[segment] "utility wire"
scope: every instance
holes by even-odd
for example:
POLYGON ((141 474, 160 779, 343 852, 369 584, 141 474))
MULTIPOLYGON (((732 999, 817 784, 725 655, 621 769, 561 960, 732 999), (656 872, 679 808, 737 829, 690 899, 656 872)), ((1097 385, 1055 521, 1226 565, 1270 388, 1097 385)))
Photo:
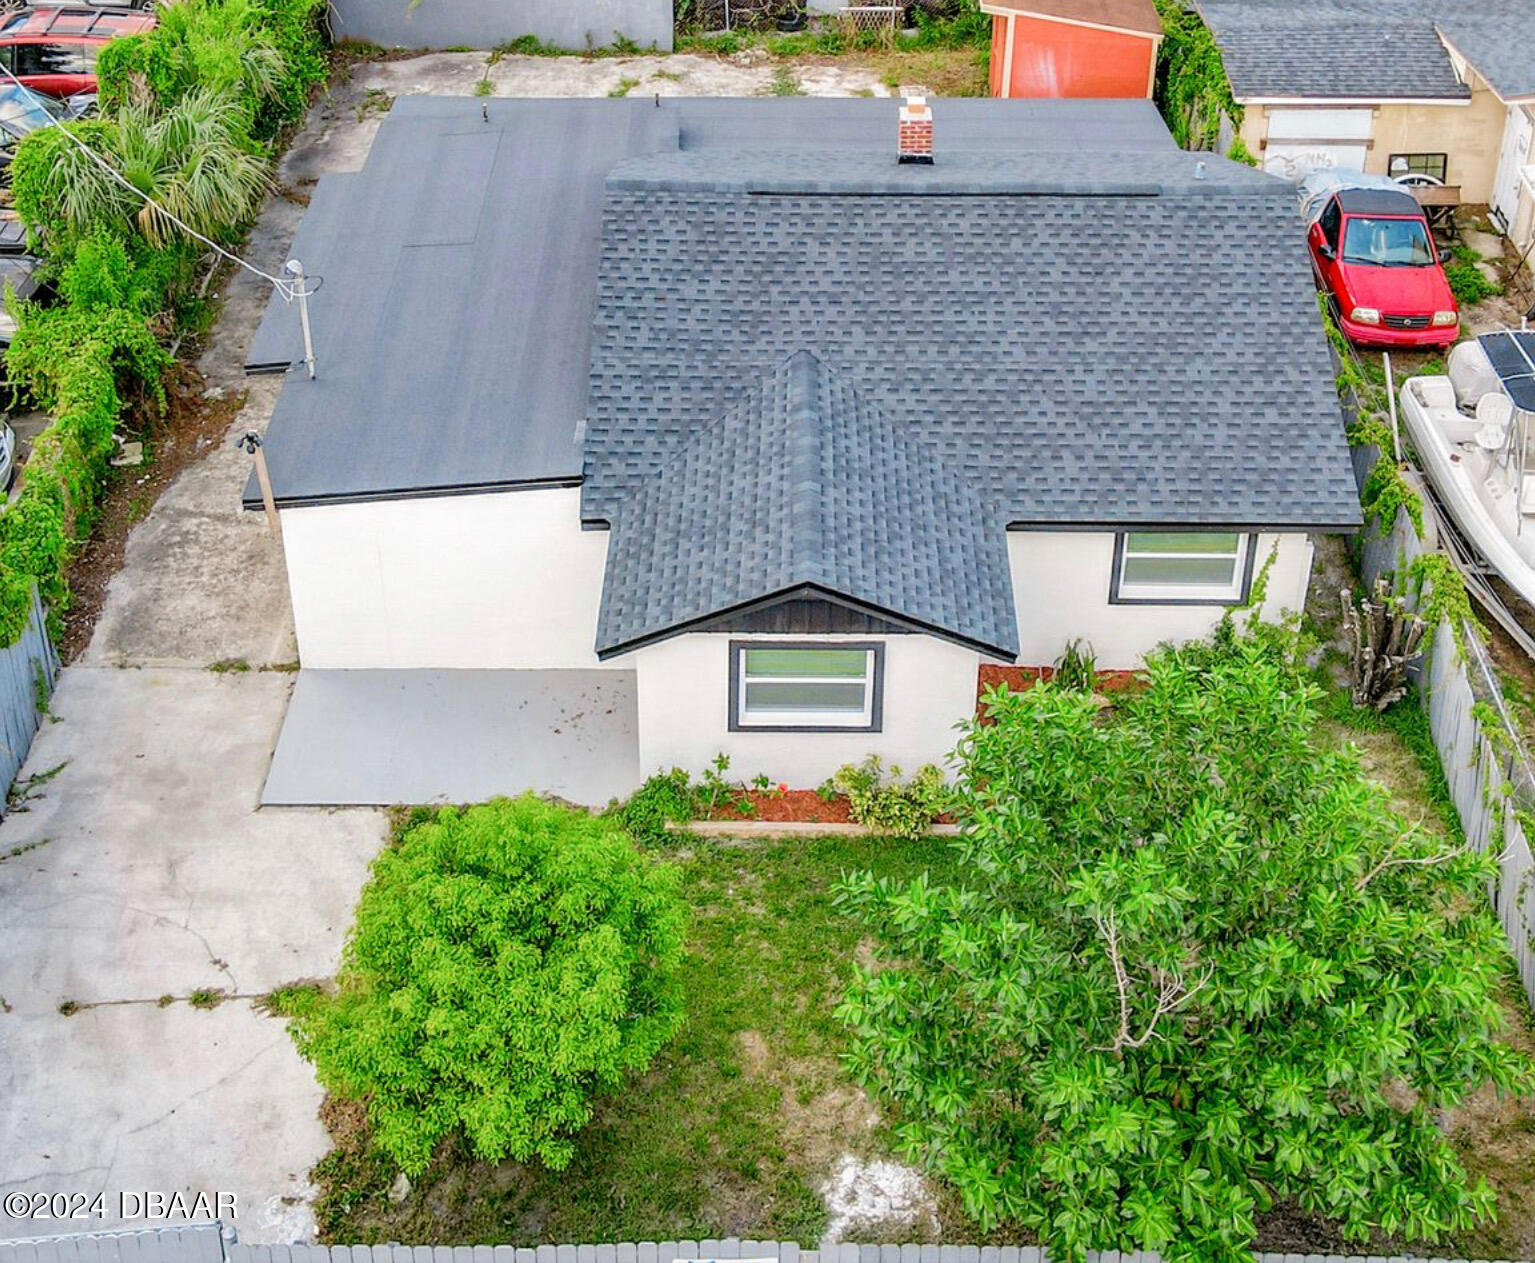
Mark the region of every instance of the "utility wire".
POLYGON ((285 301, 291 303, 299 296, 296 286, 261 270, 195 230, 135 186, 103 157, 72 132, 61 120, 53 116, 34 91, 0 61, 0 73, 22 90, 36 107, 49 116, 50 125, 58 127, 71 143, 105 171, 115 182, 150 206, 188 235, 196 239, 221 256, 270 284, 285 301))

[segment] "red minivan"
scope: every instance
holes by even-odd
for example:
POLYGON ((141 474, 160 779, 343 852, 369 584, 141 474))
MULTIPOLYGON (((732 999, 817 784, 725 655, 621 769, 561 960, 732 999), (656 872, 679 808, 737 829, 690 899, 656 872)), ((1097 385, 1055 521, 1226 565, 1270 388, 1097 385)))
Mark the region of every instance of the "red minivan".
POLYGON ((1441 264, 1449 254, 1437 248, 1422 209, 1410 193, 1383 188, 1343 188, 1332 194, 1308 233, 1313 264, 1322 287, 1333 297, 1342 332, 1359 345, 1392 347, 1446 347, 1456 340, 1459 321, 1457 304, 1441 264))
POLYGON ((0 22, 0 64, 30 89, 60 97, 97 91, 95 64, 100 48, 113 38, 146 32, 157 24, 153 13, 127 9, 83 7, 26 8, 0 22))

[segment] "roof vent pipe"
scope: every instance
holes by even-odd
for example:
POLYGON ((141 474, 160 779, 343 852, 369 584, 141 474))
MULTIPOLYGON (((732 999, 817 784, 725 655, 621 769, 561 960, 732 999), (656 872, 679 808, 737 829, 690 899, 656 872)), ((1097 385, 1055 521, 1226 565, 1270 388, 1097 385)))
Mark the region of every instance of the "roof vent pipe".
POLYGON ((933 118, 931 110, 923 96, 911 96, 906 98, 899 111, 899 137, 898 160, 899 164, 932 164, 934 160, 933 118))
POLYGON ((1206 177, 1206 162, 1201 160, 1196 163, 1194 174, 1195 180, 1204 180, 1206 177))

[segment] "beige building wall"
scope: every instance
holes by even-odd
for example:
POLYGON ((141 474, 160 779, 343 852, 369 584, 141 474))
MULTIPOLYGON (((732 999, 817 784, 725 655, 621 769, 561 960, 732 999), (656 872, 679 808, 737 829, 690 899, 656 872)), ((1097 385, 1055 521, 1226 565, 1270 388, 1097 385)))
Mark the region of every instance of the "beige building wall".
MULTIPOLYGON (((1365 170, 1386 175, 1390 156, 1399 153, 1448 153, 1448 183, 1460 185, 1464 202, 1486 203, 1490 198, 1497 169, 1507 107, 1474 72, 1467 73, 1474 93, 1468 104, 1378 104, 1371 107, 1374 117, 1370 145, 1365 158, 1365 170)), ((1303 107, 1292 105, 1279 106, 1247 105, 1239 135, 1249 151, 1262 162, 1270 108, 1292 111, 1303 107)), ((1341 103, 1331 103, 1327 108, 1341 108, 1341 103)))

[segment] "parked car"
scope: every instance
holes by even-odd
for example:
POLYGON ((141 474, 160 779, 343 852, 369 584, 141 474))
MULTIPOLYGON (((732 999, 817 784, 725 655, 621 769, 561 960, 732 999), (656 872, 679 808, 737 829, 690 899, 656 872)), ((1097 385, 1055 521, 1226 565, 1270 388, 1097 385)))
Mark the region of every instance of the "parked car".
POLYGON ((1341 187, 1327 194, 1307 231, 1312 260, 1320 287, 1331 296, 1341 329, 1353 342, 1366 346, 1444 348, 1456 340, 1459 323, 1458 306, 1442 267, 1450 253, 1437 247, 1423 209, 1412 195, 1399 187, 1341 187))
POLYGON ((84 4, 66 7, 26 8, 0 21, 0 65, 29 87, 60 98, 97 91, 95 65, 100 49, 114 38, 146 32, 157 24, 153 13, 125 8, 99 8, 84 4))
POLYGON ((32 132, 58 121, 66 121, 87 115, 95 109, 97 97, 91 93, 78 94, 66 101, 10 83, 0 84, 0 180, 9 181, 9 169, 18 142, 32 132))
POLYGON ((17 472, 16 451, 16 435, 9 423, 0 423, 0 491, 8 493, 14 484, 17 472))
MULTIPOLYGON (((8 289, 18 298, 47 305, 56 300, 57 294, 51 283, 39 280, 41 261, 29 255, 0 255, 0 296, 8 289)), ((25 388, 11 380, 4 358, 17 331, 17 322, 9 310, 0 303, 0 411, 9 411, 25 402, 27 395, 25 388)), ((0 454, 5 458, 0 464, 0 488, 7 487, 12 447, 0 442, 0 454)))

